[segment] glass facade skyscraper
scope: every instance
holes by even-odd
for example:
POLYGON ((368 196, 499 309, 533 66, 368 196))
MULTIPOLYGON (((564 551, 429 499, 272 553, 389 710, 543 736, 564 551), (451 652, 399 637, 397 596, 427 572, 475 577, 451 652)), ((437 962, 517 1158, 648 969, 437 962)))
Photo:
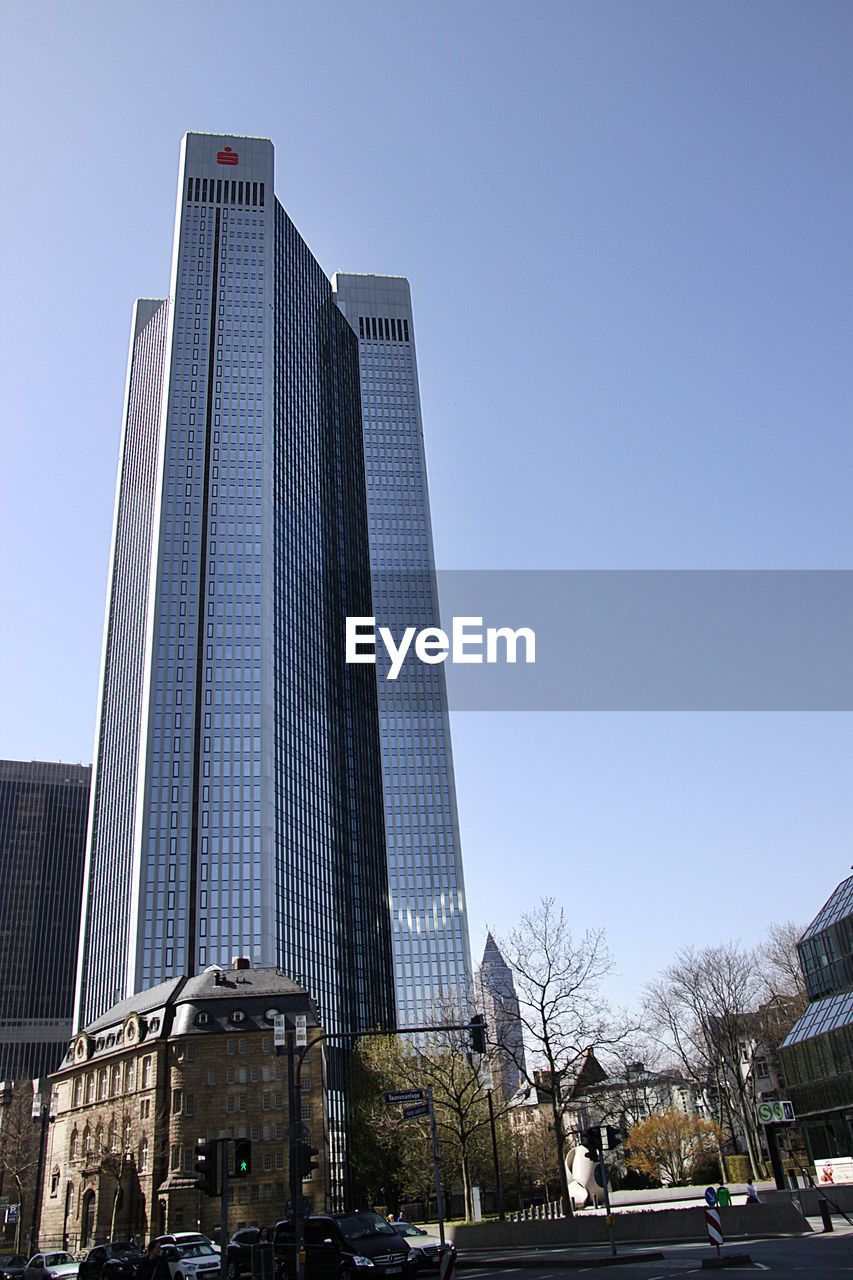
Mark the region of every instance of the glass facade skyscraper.
POLYGON ((0 761, 0 1008, 0 1080, 41 1077, 59 1068, 71 1032, 75 962, 91 773, 90 766, 37 761, 0 761))
POLYGON ((356 337, 335 304, 332 287, 274 195, 273 148, 267 140, 188 134, 182 147, 170 296, 137 303, 134 315, 117 494, 78 973, 76 1024, 85 1025, 123 996, 241 954, 259 966, 279 968, 310 990, 328 1031, 389 1024, 394 1018, 379 732, 373 671, 344 663, 344 617, 372 612, 356 337))
MULTIPOLYGON (((405 662, 397 681, 387 681, 380 648, 376 669, 381 738, 390 903, 398 1025, 422 1025, 442 1003, 464 1003, 471 992, 471 964, 444 666, 405 662)), ((358 337, 374 616, 398 637, 407 626, 438 626, 438 604, 410 289, 406 278, 337 273, 333 278, 336 300, 358 337)))

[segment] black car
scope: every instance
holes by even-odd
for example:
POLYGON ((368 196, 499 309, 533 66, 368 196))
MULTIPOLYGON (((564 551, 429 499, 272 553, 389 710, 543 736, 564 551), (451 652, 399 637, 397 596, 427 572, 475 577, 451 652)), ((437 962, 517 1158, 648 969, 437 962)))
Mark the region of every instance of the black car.
POLYGON ((114 1241, 93 1247, 81 1262, 79 1268, 79 1280, 131 1280, 143 1255, 141 1251, 133 1241, 114 1241))
MULTIPOLYGON (((418 1258, 389 1222, 375 1212, 357 1212, 310 1216, 304 1224, 305 1280, 352 1280, 369 1267, 371 1277, 410 1276, 417 1270, 418 1258)), ((291 1280, 295 1273, 295 1230, 292 1221, 276 1224, 274 1240, 277 1274, 281 1280, 291 1280)))
POLYGON ((272 1280, 274 1269, 272 1234, 270 1230, 265 1238, 261 1239, 261 1227, 252 1227, 239 1230, 232 1237, 227 1246, 227 1280, 237 1280, 244 1275, 250 1275, 260 1280, 272 1280))
POLYGON ((20 1280, 27 1265, 27 1259, 24 1255, 18 1254, 8 1253, 0 1255, 0 1280, 20 1280))

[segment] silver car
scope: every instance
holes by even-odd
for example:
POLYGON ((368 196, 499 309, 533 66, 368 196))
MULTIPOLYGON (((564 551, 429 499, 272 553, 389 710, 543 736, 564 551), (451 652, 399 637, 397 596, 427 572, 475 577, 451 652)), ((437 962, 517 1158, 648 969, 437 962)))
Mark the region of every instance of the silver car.
POLYGON ((22 1280, 61 1280, 65 1277, 77 1276, 79 1269, 79 1264, 68 1252, 55 1252, 34 1255, 28 1262, 22 1274, 22 1280))

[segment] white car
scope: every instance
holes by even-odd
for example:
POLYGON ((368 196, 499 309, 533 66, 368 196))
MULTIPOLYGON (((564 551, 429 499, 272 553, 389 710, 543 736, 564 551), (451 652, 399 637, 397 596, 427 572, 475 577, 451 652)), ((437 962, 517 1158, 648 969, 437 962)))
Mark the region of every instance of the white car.
POLYGON ((167 1261, 173 1280, 216 1280, 220 1271, 220 1253, 214 1250, 210 1243, 198 1241, 189 1243, 172 1245, 163 1244, 160 1255, 167 1261))
POLYGON ((179 1232, 155 1237, 162 1245, 171 1244, 181 1247, 189 1244, 202 1243, 215 1252, 220 1254, 220 1246, 212 1241, 206 1236, 197 1232, 179 1232))
POLYGON ((431 1235, 422 1229, 411 1223, 398 1220, 390 1223, 396 1233, 404 1237, 410 1248, 417 1257, 417 1265, 439 1267, 442 1247, 439 1238, 431 1235))

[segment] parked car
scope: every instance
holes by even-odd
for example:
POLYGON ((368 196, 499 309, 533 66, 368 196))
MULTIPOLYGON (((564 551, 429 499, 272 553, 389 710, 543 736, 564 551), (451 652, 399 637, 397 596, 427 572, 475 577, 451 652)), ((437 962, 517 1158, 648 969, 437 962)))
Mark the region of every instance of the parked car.
POLYGON ((212 1280, 220 1274, 220 1253, 212 1248, 212 1243, 205 1241, 194 1241, 189 1243, 177 1245, 164 1244, 161 1249, 161 1257, 166 1260, 173 1280, 212 1280))
POLYGON ((69 1252, 55 1252, 34 1255, 27 1263, 22 1275, 22 1280, 60 1280, 64 1277, 78 1276, 79 1265, 69 1252))
POLYGON ((159 1236, 155 1239, 162 1245, 169 1244, 180 1246, 196 1243, 201 1243, 206 1245, 216 1253, 220 1253, 220 1246, 212 1241, 206 1236, 197 1232, 178 1232, 171 1234, 159 1236))
POLYGON ((227 1246, 227 1280, 239 1280, 240 1276, 251 1275, 262 1280, 271 1280, 275 1270, 273 1252, 272 1231, 268 1230, 268 1238, 261 1240, 261 1227, 239 1229, 232 1237, 227 1246))
POLYGON ((27 1259, 24 1255, 11 1253, 0 1255, 0 1280, 20 1280, 27 1265, 27 1259))
POLYGON ((405 1239, 411 1250, 420 1255, 418 1261, 421 1266, 440 1266, 442 1247, 439 1237, 433 1236, 414 1224, 401 1220, 397 1220, 391 1224, 396 1232, 405 1239))
POLYGON ((114 1241, 94 1246, 79 1264, 79 1280, 131 1280, 143 1255, 137 1245, 132 1241, 114 1241))
MULTIPOLYGON (((312 1216, 304 1222, 305 1280, 352 1280, 365 1268, 370 1268, 373 1277, 410 1276, 418 1269, 419 1260, 404 1238, 396 1232, 393 1225, 376 1213, 366 1211, 312 1216)), ((274 1244, 277 1270, 282 1280, 291 1280, 295 1275, 295 1231, 293 1222, 285 1221, 275 1225, 274 1244)))

